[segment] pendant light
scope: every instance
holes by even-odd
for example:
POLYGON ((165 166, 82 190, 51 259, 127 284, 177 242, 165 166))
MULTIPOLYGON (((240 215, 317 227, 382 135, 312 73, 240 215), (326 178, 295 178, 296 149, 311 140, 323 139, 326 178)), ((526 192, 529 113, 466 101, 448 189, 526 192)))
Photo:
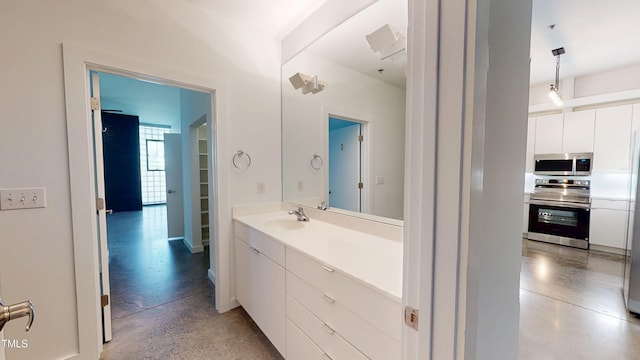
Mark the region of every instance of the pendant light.
POLYGON ((550 85, 550 90, 548 94, 550 98, 556 106, 562 106, 563 102, 559 88, 559 76, 560 60, 560 56, 565 53, 565 49, 563 47, 552 50, 552 54, 556 57, 556 66, 555 83, 550 85))

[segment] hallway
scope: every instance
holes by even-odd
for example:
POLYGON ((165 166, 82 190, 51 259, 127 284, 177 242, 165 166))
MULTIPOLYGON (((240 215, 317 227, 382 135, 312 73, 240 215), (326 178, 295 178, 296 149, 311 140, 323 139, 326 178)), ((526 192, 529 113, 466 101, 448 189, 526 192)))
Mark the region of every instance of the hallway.
POLYGON ((142 212, 121 212, 108 215, 108 228, 113 336, 113 340, 104 347, 101 359, 280 359, 276 351, 241 307, 220 315, 214 308, 214 289, 207 276, 209 265, 209 252, 206 246, 204 252, 191 254, 180 240, 167 241, 166 216, 166 205, 144 206, 142 212))

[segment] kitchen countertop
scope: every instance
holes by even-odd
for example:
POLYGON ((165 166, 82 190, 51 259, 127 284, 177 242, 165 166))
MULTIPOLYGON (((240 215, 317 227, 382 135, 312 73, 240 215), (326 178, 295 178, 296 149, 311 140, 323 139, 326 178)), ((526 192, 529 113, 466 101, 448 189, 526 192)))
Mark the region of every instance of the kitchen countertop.
POLYGON ((297 221, 295 217, 284 211, 274 211, 257 214, 235 216, 234 220, 251 227, 281 242, 285 245, 309 256, 389 296, 398 302, 401 302, 402 290, 403 248, 401 243, 373 235, 339 226, 313 218, 308 222, 297 221))

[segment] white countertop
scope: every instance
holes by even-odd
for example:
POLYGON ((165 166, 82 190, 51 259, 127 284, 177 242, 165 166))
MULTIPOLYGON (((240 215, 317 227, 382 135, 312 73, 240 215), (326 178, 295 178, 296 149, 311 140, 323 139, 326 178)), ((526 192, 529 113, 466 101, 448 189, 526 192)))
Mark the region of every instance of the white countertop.
POLYGON ((289 215, 283 210, 257 214, 236 216, 234 219, 280 241, 285 245, 308 255, 325 264, 382 292, 400 302, 402 294, 402 268, 403 248, 402 243, 336 225, 313 218, 308 222, 298 222, 294 215, 289 215))

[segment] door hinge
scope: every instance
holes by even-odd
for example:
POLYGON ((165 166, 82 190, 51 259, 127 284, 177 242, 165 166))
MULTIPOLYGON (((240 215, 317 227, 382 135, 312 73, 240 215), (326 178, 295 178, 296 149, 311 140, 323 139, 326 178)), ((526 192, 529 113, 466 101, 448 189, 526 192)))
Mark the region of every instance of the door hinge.
POLYGON ((362 182, 359 182, 358 185, 358 189, 363 189, 364 186, 362 182))
POLYGON ((418 331, 419 323, 419 314, 418 316, 419 311, 417 309, 407 306, 405 308, 405 324, 409 327, 417 331, 418 331))
POLYGON ((101 296, 101 307, 105 307, 105 306, 109 305, 109 295, 105 295, 107 294, 101 296))
POLYGON ((93 111, 100 110, 100 99, 97 97, 91 97, 91 108, 93 111))
POLYGON ((358 135, 357 140, 359 142, 363 142, 364 138, 363 135, 358 135))
POLYGON ((96 198, 96 210, 104 210, 105 208, 105 200, 102 198, 96 198))

